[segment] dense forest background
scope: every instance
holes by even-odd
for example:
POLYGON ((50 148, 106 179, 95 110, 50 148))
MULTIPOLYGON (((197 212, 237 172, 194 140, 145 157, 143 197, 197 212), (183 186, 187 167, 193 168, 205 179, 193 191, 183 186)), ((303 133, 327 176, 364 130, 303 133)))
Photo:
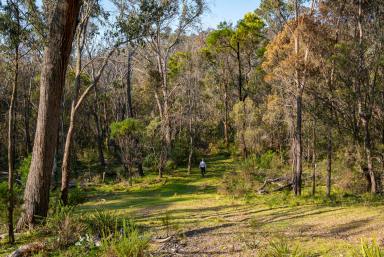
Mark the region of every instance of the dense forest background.
POLYGON ((285 1, 275 0, 262 0, 259 7, 234 24, 223 21, 217 28, 201 31, 200 17, 210 8, 203 0, 142 0, 110 1, 118 12, 110 14, 98 0, 69 1, 43 1, 42 5, 33 1, 9 0, 2 1, 0 17, 0 178, 1 209, 1 220, 12 230, 17 221, 17 231, 36 224, 49 213, 50 190, 65 205, 71 202, 70 191, 82 180, 127 181, 132 185, 133 178, 155 173, 160 177, 171 176, 177 167, 186 167, 188 175, 202 158, 218 154, 236 159, 240 163, 236 172, 223 176, 223 192, 233 196, 242 196, 251 192, 262 194, 286 190, 297 196, 304 194, 324 194, 331 199, 333 194, 381 195, 384 164, 384 5, 382 1, 350 0, 285 1))

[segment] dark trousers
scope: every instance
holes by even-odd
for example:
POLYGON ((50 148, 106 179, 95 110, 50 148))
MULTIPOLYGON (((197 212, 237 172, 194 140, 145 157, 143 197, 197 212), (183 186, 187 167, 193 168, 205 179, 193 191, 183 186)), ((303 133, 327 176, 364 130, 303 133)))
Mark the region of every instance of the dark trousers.
POLYGON ((200 167, 202 177, 204 177, 206 172, 206 168, 204 167, 200 167))

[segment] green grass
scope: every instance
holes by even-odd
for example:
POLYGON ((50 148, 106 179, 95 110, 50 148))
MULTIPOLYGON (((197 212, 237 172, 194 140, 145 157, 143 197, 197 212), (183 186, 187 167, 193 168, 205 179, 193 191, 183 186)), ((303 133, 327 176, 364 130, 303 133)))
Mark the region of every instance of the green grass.
MULTIPOLYGON (((202 178, 198 169, 193 169, 189 176, 186 169, 180 168, 167 175, 162 179, 158 179, 156 174, 149 174, 142 178, 135 178, 133 187, 124 182, 85 187, 87 201, 76 209, 77 213, 90 213, 96 210, 104 210, 125 217, 132 217, 137 224, 144 227, 155 237, 164 237, 168 234, 176 233, 187 241, 186 253, 201 255, 213 253, 220 256, 251 256, 268 248, 271 243, 284 239, 284 245, 276 245, 294 250, 298 245, 301 251, 309 256, 362 256, 353 254, 361 249, 361 240, 369 242, 376 239, 380 243, 384 238, 384 205, 381 197, 373 197, 369 195, 355 196, 336 191, 331 199, 325 198, 324 189, 319 187, 317 196, 312 197, 306 187, 301 198, 295 197, 289 192, 282 192, 265 195, 248 195, 242 199, 219 194, 217 190, 225 173, 235 171, 236 166, 234 161, 223 156, 215 156, 207 159, 208 169, 207 177, 202 178)), ((157 245, 151 247, 156 250, 157 245)))

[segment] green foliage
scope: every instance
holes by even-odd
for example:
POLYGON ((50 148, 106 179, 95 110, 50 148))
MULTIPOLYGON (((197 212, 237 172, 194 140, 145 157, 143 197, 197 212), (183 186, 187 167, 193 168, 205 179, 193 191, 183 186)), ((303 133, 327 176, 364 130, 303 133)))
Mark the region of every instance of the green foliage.
POLYGON ((177 167, 176 163, 172 160, 167 160, 166 164, 165 165, 165 170, 168 171, 172 171, 176 169, 177 167))
POLYGON ((270 169, 271 167, 272 160, 274 159, 275 155, 275 153, 271 150, 268 151, 260 156, 258 159, 257 164, 259 168, 264 169, 270 169))
MULTIPOLYGON (((4 210, 4 211, 0 211, 0 223, 2 224, 6 224, 7 215, 7 211, 5 211, 7 209, 8 203, 8 183, 6 182, 0 182, 0 210, 4 210)), ((23 197, 23 189, 20 185, 16 184, 14 184, 14 197, 15 202, 14 203, 15 209, 15 213, 17 216, 20 212, 20 207, 22 203, 23 197)))
POLYGON ((104 240, 102 244, 102 251, 105 256, 128 257, 140 257, 145 256, 145 251, 149 245, 149 237, 141 234, 136 230, 131 230, 127 226, 123 225, 121 232, 113 235, 112 239, 108 240, 104 240))
POLYGON ((136 119, 130 118, 127 119, 119 122, 115 122, 110 125, 111 133, 111 137, 116 139, 127 135, 137 135, 141 134, 144 129, 144 126, 142 122, 136 119))
POLYGON ((252 177, 251 173, 246 171, 243 171, 239 172, 229 172, 224 175, 222 183, 219 186, 219 192, 223 194, 235 197, 243 197, 247 195, 252 193, 254 189, 254 180, 252 177))
POLYGON ((149 153, 151 154, 146 155, 143 161, 143 166, 151 169, 152 171, 156 170, 158 165, 159 161, 158 157, 153 153, 149 153))
POLYGON ((74 187, 76 188, 71 188, 69 192, 68 204, 72 206, 76 206, 85 202, 87 198, 86 197, 86 193, 79 187, 74 187))
POLYGON ((262 256, 269 257, 306 257, 309 255, 304 254, 297 245, 296 247, 292 247, 286 242, 288 241, 280 240, 276 240, 270 242, 266 250, 266 251, 263 252, 262 256))
POLYGON ((2 224, 5 224, 6 222, 6 218, 7 218, 6 214, 7 212, 5 210, 7 209, 8 193, 8 183, 6 182, 1 182, 0 185, 0 209, 4 211, 1 211, 0 214, 0 220, 2 224))
POLYGON ((32 155, 28 155, 28 156, 21 160, 20 164, 17 170, 20 176, 23 186, 26 182, 29 171, 30 165, 31 165, 32 155))
POLYGON ((376 241, 374 241, 370 244, 366 242, 361 242, 361 257, 383 257, 384 255, 384 250, 382 250, 379 246, 376 241))
POLYGON ((75 243, 80 237, 87 227, 82 223, 78 216, 75 215, 73 206, 64 206, 59 202, 54 209, 52 214, 46 219, 46 224, 45 228, 48 233, 53 233, 58 237, 54 242, 54 246, 58 248, 63 248, 75 243))
POLYGON ((132 231, 138 229, 132 220, 120 217, 111 213, 107 211, 102 210, 98 210, 84 218, 84 223, 87 224, 88 229, 91 234, 101 236, 99 237, 107 238, 114 234, 119 233, 120 230, 124 228, 126 230, 132 231))
POLYGON ((101 251, 106 256, 129 257, 137 257, 144 256, 144 252, 147 248, 149 243, 149 237, 140 233, 139 229, 132 220, 116 216, 105 211, 97 211, 86 219, 86 223, 93 234, 101 236, 102 240, 101 251))
POLYGON ((187 62, 191 57, 191 54, 186 52, 176 52, 170 57, 168 65, 169 71, 169 75, 172 80, 174 78, 179 74, 186 68, 187 62))

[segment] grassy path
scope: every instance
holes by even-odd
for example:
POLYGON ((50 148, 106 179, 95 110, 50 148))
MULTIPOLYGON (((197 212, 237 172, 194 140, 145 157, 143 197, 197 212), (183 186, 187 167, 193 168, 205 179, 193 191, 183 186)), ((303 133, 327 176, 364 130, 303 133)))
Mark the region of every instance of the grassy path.
POLYGON ((193 175, 187 176, 186 170, 180 169, 164 180, 160 181, 153 175, 149 175, 142 179, 138 179, 132 188, 125 185, 103 186, 92 192, 90 201, 81 206, 81 211, 87 211, 100 208, 120 214, 134 216, 138 223, 148 226, 154 237, 164 238, 168 235, 178 234, 178 238, 164 244, 153 244, 152 249, 156 256, 259 256, 260 251, 264 249, 270 240, 285 240, 292 246, 300 243, 303 251, 311 252, 311 256, 350 256, 350 252, 359 244, 361 238, 376 239, 380 242, 384 239, 384 206, 336 206, 332 207, 304 204, 297 206, 288 206, 284 204, 272 207, 261 200, 264 196, 258 196, 247 203, 243 200, 235 200, 218 194, 217 190, 223 174, 234 170, 233 160, 216 157, 208 160, 208 173, 206 178, 201 178, 198 169, 193 170, 193 175))

